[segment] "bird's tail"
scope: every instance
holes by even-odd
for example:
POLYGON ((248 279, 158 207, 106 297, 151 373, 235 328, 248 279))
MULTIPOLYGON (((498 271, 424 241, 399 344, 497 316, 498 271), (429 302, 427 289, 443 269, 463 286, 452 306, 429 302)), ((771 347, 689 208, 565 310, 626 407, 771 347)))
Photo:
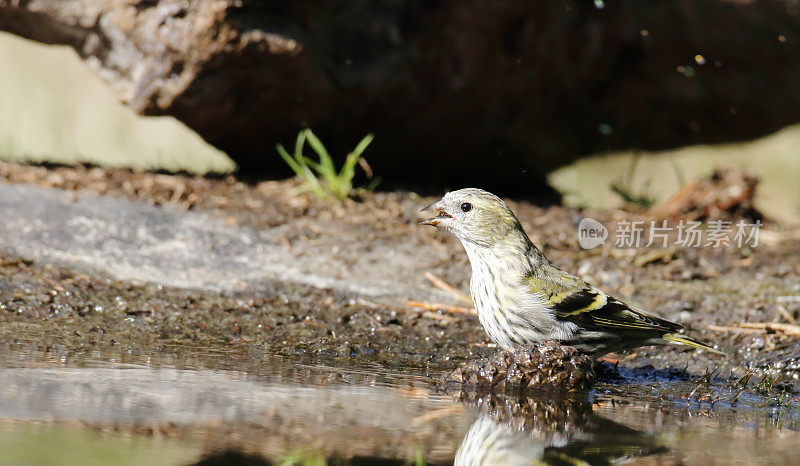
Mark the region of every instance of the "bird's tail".
POLYGON ((685 335, 674 333, 663 334, 662 338, 666 341, 683 345, 689 346, 706 350, 715 353, 725 355, 727 354, 710 346, 704 343, 690 338, 685 335))

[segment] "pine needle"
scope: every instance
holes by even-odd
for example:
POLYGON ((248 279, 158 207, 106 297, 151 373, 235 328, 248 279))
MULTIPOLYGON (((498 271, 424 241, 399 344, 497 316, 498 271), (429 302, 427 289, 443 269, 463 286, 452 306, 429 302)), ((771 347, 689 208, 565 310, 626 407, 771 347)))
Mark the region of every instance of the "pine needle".
POLYGON ((477 314, 474 308, 470 308, 450 305, 447 304, 408 300, 404 303, 408 306, 420 308, 432 311, 436 311, 440 310, 456 314, 476 316, 477 314))
POLYGON ((471 297, 459 291, 454 287, 443 280, 429 271, 424 272, 424 277, 428 280, 435 286, 451 294, 457 299, 462 302, 472 305, 473 303, 471 297))

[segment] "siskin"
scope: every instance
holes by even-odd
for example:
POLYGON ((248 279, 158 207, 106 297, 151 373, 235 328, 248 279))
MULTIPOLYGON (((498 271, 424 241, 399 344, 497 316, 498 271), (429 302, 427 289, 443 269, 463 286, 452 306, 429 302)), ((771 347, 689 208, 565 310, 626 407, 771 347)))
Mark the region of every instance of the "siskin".
POLYGON ((707 345, 680 334, 683 326, 631 307, 582 280, 554 266, 532 243, 514 214, 499 197, 480 189, 467 188, 448 193, 439 201, 426 207, 422 211, 434 210, 439 214, 421 223, 451 232, 460 240, 470 260, 472 271, 470 290, 481 323, 490 337, 497 345, 506 348, 518 345, 538 344, 550 339, 572 347, 594 358, 623 349, 649 345, 681 344, 720 353, 707 345))

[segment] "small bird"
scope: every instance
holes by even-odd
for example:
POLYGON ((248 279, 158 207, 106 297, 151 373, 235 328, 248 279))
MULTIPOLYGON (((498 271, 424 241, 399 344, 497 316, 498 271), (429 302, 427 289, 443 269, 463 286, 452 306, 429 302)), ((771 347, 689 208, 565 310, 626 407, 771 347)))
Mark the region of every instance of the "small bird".
POLYGON ((680 334, 683 326, 631 307, 582 280, 554 266, 530 240, 515 215, 499 197, 481 189, 466 188, 446 194, 441 200, 426 207, 422 211, 437 211, 438 215, 420 223, 449 231, 460 240, 469 258, 472 269, 470 289, 480 322, 492 340, 500 347, 507 348, 519 345, 538 344, 550 339, 572 347, 593 358, 627 348, 651 345, 681 344, 720 353, 708 345, 680 334))

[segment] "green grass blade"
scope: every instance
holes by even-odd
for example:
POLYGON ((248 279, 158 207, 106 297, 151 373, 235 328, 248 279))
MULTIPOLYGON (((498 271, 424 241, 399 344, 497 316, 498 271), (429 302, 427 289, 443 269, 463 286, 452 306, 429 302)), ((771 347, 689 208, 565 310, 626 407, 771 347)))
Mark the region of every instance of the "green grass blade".
POLYGON ((320 182, 317 176, 312 170, 320 172, 320 164, 313 161, 303 155, 304 146, 307 139, 307 131, 300 131, 298 135, 295 146, 294 158, 301 166, 303 170, 303 175, 308 185, 306 191, 311 191, 319 198, 324 199, 328 197, 327 192, 320 182))
POLYGON ((369 134, 359 142, 356 147, 347 157, 337 177, 340 189, 345 197, 352 190, 352 183, 355 173, 355 168, 363 152, 371 142, 373 138, 373 134, 369 134))
POLYGON ((347 155, 346 159, 338 176, 340 178, 348 181, 352 180, 355 172, 355 167, 357 164, 360 157, 355 152, 351 152, 351 153, 347 155))
POLYGON ((308 190, 314 192, 319 198, 323 199, 327 198, 327 193, 323 186, 319 182, 312 172, 307 166, 303 166, 304 170, 305 185, 308 187, 308 190))
POLYGON ((308 192, 312 193, 316 197, 320 199, 324 200, 329 198, 329 193, 325 190, 323 186, 318 183, 304 183, 293 189, 298 194, 302 194, 308 192))
POLYGON ((304 130, 305 137, 311 147, 318 155, 321 168, 319 172, 328 183, 335 182, 336 173, 333 161, 323 144, 313 133, 310 129, 304 130))
POLYGON ((353 155, 354 153, 358 157, 362 156, 361 155, 374 138, 374 134, 370 133, 361 140, 353 151, 353 155))
POLYGON ((296 139, 295 150, 294 149, 295 158, 299 160, 302 155, 305 141, 305 134, 302 130, 298 135, 296 139))
POLYGON ((321 174, 324 169, 323 168, 320 163, 314 161, 307 157, 303 156, 301 156, 301 158, 302 162, 310 167, 315 171, 320 174, 321 174))
MULTIPOLYGON (((303 181, 301 186, 304 190, 314 192, 314 194, 323 199, 327 197, 327 194, 316 178, 311 170, 304 163, 302 159, 298 160, 290 155, 281 144, 277 144, 276 148, 280 156, 303 181)), ((302 151, 302 141, 299 145, 302 151)))
POLYGON ((355 170, 355 166, 357 165, 359 157, 354 153, 350 153, 347 157, 343 166, 337 178, 339 182, 343 189, 347 188, 345 189, 348 194, 352 188, 352 180, 354 176, 355 170))
POLYGON ((298 176, 304 177, 303 171, 299 163, 291 157, 285 149, 281 144, 276 144, 276 149, 279 154, 295 173, 298 176))

